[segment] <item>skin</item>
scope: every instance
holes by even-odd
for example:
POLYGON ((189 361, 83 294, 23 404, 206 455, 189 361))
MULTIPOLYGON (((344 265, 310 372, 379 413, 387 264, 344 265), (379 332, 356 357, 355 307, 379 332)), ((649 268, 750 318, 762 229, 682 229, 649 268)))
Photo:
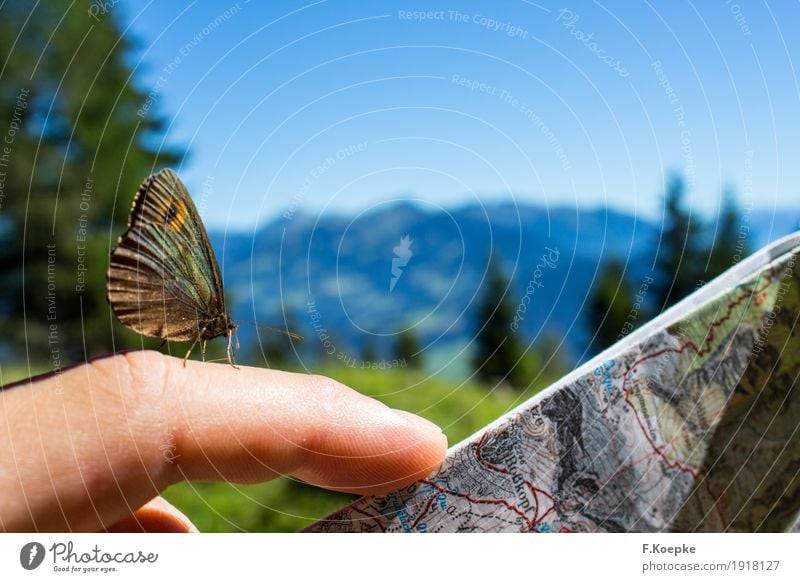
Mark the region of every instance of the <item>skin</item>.
POLYGON ((107 356, 63 371, 60 375, 34 378, 3 388, 0 397, 0 531, 196 531, 190 521, 158 495, 165 488, 182 480, 256 483, 285 474, 328 489, 363 494, 383 494, 424 477, 441 464, 448 443, 437 426, 410 413, 393 410, 326 377, 244 367, 236 371, 228 365, 181 360, 146 350, 107 356))

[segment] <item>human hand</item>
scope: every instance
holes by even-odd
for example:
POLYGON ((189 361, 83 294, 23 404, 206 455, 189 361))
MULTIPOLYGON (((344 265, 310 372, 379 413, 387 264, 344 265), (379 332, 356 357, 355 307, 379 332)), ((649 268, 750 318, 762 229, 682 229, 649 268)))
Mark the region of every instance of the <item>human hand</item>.
POLYGON ((226 364, 187 362, 147 350, 106 356, 64 371, 6 386, 0 392, 0 531, 194 531, 188 519, 157 495, 170 485, 183 480, 255 483, 287 474, 327 489, 363 494, 382 494, 424 477, 442 463, 447 440, 438 427, 413 414, 394 410, 325 377, 245 367, 236 370, 226 364))

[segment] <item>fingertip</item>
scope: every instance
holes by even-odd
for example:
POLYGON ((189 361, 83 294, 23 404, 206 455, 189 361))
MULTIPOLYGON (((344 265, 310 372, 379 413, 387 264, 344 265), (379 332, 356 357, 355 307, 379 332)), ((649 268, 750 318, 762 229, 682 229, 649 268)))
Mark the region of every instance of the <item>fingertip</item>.
POLYGON ((441 466, 447 449, 447 438, 437 425, 421 417, 405 411, 386 408, 383 414, 378 412, 375 417, 377 421, 370 423, 370 431, 352 431, 348 434, 330 440, 324 454, 320 449, 307 451, 307 465, 298 472, 298 476, 311 483, 333 490, 363 495, 377 495, 401 488, 429 475, 441 466))
POLYGON ((403 418, 407 426, 403 433, 404 446, 397 449, 400 454, 394 469, 397 474, 395 478, 382 483, 376 482, 373 486, 369 486, 362 492, 375 495, 389 492, 410 484, 426 477, 440 468, 444 460, 448 446, 447 436, 443 432, 439 426, 421 416, 402 410, 394 409, 394 413, 403 418))

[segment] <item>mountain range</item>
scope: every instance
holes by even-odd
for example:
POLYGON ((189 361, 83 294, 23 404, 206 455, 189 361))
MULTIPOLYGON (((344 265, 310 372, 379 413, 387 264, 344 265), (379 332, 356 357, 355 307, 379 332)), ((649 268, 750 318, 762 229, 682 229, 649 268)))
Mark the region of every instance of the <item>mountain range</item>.
MULTIPOLYGON (((585 359, 592 332, 585 322, 586 300, 604 261, 613 257, 626 259, 628 278, 636 288, 651 278, 661 230, 658 222, 609 209, 549 208, 506 202, 433 211, 411 203, 388 204, 357 215, 285 213, 250 232, 210 232, 210 236, 222 268, 228 302, 234 317, 303 334, 306 341, 294 343, 302 357, 337 359, 354 366, 375 365, 392 366, 391 346, 401 331, 412 330, 419 342, 427 367, 463 375, 477 323, 475 312, 486 279, 487 265, 491 256, 510 280, 505 299, 515 311, 517 324, 512 330, 526 345, 545 339, 559 342, 561 353, 572 363, 585 359)), ((740 237, 751 251, 798 228, 799 210, 776 213, 755 211, 744 213, 740 237)), ((260 345, 254 328, 241 328, 244 345, 260 345)), ((271 336, 258 331, 261 342, 275 341, 271 336)))

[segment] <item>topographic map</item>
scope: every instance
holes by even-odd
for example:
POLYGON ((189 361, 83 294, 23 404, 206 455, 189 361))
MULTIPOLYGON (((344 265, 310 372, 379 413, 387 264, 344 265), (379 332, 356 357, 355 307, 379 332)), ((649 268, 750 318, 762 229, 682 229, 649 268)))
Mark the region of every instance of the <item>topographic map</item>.
POLYGON ((469 439, 451 448, 440 471, 400 491, 378 497, 365 497, 309 527, 306 531, 353 532, 546 532, 785 531, 794 528, 800 508, 800 341, 800 282, 794 272, 800 248, 800 233, 777 242, 736 266, 597 357, 469 439))

